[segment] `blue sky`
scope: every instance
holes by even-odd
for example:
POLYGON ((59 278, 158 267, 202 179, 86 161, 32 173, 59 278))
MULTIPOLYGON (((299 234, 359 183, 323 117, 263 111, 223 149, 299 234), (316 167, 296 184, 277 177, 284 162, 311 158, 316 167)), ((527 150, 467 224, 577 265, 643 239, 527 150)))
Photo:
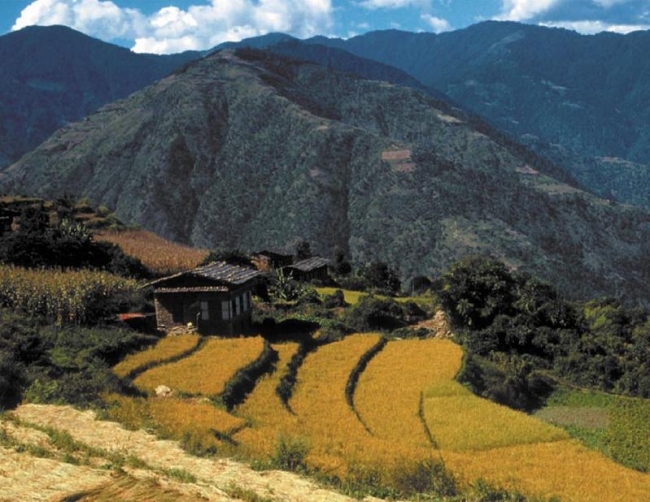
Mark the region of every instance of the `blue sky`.
POLYGON ((171 53, 191 49, 206 49, 228 40, 236 40, 275 31, 285 32, 301 38, 317 35, 348 37, 374 30, 395 28, 412 31, 442 32, 462 28, 483 20, 496 19, 563 27, 587 34, 609 31, 622 33, 650 29, 650 0, 0 0, 0 32, 4 33, 31 25, 64 24, 99 39, 126 46, 137 52, 171 53))

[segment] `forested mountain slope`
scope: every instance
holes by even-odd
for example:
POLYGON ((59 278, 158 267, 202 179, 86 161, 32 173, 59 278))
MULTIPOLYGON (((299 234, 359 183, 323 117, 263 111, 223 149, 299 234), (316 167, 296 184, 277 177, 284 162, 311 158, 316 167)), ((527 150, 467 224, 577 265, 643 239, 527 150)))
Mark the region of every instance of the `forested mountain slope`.
POLYGON ((587 36, 566 30, 506 22, 489 21, 444 34, 402 32, 394 30, 373 32, 346 40, 317 37, 307 42, 331 46, 402 69, 427 85, 445 93, 497 127, 514 135, 565 166, 585 186, 602 196, 650 207, 650 134, 647 126, 650 120, 650 62, 647 57, 650 47, 650 32, 643 31, 622 35, 609 33, 587 36))
POLYGON ((560 171, 471 116, 410 87, 358 78, 323 66, 287 59, 271 53, 248 49, 218 52, 125 99, 108 105, 82 121, 62 128, 40 147, 6 170, 0 178, 2 190, 56 197, 64 193, 87 197, 114 210, 123 221, 136 222, 169 238, 206 247, 250 248, 291 245, 305 238, 317 252, 328 254, 340 247, 357 263, 380 259, 400 268, 405 279, 417 274, 436 274, 464 254, 486 253, 552 281, 564 291, 578 296, 616 295, 643 302, 650 300, 650 216, 645 211, 601 200, 553 177, 560 171))
POLYGON ((105 104, 128 95, 158 80, 189 61, 198 58, 200 54, 191 52, 170 56, 136 54, 126 49, 94 39, 68 28, 60 26, 42 27, 33 26, 0 37, 0 167, 6 166, 37 146, 61 126, 80 119, 105 104))

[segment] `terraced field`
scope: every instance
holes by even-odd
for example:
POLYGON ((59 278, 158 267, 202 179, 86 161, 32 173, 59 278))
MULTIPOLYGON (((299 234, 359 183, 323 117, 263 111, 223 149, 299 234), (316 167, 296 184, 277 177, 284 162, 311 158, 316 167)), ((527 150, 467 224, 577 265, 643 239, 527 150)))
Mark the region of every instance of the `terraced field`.
MULTIPOLYGON (((394 485, 403 466, 441 459, 460 481, 468 485, 480 478, 493 485, 513 489, 533 497, 549 498, 555 496, 567 501, 650 500, 650 476, 623 467, 569 438, 565 430, 477 397, 453 380, 462 362, 462 349, 452 341, 442 339, 381 341, 379 334, 358 334, 314 348, 302 361, 286 407, 275 392, 299 347, 297 343, 275 343, 270 346, 278 355, 277 362, 259 379, 246 399, 229 413, 208 400, 217 397, 237 371, 258 357, 264 346, 262 338, 208 339, 198 350, 176 362, 154 366, 135 378, 134 383, 149 392, 161 382, 173 389, 175 397, 136 399, 113 396, 113 416, 127 422, 129 413, 148 417, 149 424, 168 435, 223 454, 235 453, 265 461, 273 456, 280 441, 302 445, 306 452, 305 461, 311 469, 343 479, 351 473, 368 472, 385 484, 394 485)), ((123 376, 139 365, 161 360, 172 342, 165 342, 142 354, 130 356, 114 369, 123 376)))

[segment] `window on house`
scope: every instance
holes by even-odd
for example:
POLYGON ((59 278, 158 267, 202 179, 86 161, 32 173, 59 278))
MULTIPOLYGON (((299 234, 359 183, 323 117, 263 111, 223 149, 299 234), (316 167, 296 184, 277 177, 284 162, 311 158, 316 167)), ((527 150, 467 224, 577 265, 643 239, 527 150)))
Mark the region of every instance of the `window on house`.
POLYGON ((230 307, 230 301, 226 300, 225 300, 221 302, 222 318, 224 320, 228 320, 231 318, 230 307))
POLYGON ((205 321, 209 320, 209 305, 207 301, 202 301, 200 302, 201 316, 201 320, 205 321))

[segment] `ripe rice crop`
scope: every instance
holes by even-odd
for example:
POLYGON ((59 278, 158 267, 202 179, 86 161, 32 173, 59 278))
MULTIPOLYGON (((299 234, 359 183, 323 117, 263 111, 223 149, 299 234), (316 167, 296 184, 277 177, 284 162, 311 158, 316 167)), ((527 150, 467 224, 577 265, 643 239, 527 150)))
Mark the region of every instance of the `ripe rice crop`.
POLYGON ((237 433, 236 438, 248 453, 264 457, 269 457, 273 451, 277 436, 290 434, 296 428, 297 418, 289 413, 283 405, 275 390, 282 377, 288 370, 287 365, 299 346, 296 342, 273 345, 279 356, 275 372, 265 375, 257 384, 254 390, 236 411, 238 415, 247 419, 253 425, 237 433))
POLYGON ((156 345, 145 350, 128 356, 122 361, 113 367, 113 372, 121 378, 126 377, 130 373, 144 367, 157 364, 191 350, 197 346, 201 339, 201 336, 185 334, 177 336, 166 336, 156 343, 156 345))
POLYGON ((436 382, 424 392, 424 413, 427 424, 438 446, 443 450, 466 451, 477 451, 517 445, 552 442, 568 439, 568 434, 562 429, 543 422, 527 415, 478 397, 458 383, 452 380, 436 382))
MULTIPOLYGON (((529 496, 548 498, 555 496, 563 501, 576 502, 644 502, 650 499, 650 476, 628 469, 613 462, 600 453, 587 449, 574 439, 549 443, 527 444, 481 451, 442 451, 446 466, 468 483, 480 478, 493 485, 517 490, 529 496)), ((463 415, 456 415, 457 420, 463 415)))
POLYGON ((233 377, 237 370, 251 363, 260 356, 264 348, 264 340, 260 337, 246 338, 222 339, 210 338, 201 349, 188 357, 176 362, 157 366, 143 373, 133 381, 138 388, 151 392, 159 385, 166 385, 173 390, 195 395, 216 396, 222 393, 227 382, 233 377))
POLYGON ((77 325, 86 323, 102 313, 93 311, 97 306, 104 304, 106 299, 118 294, 130 294, 137 289, 136 281, 115 276, 109 273, 86 270, 65 271, 55 270, 32 270, 6 265, 0 265, 0 307, 25 311, 32 315, 41 315, 48 318, 57 325, 73 324, 77 325))
POLYGON ((127 254, 137 258, 149 269, 156 274, 167 275, 192 269, 198 266, 209 253, 205 250, 193 248, 169 241, 153 233, 143 230, 127 230, 116 232, 102 232, 95 234, 97 240, 110 242, 119 246, 127 254))
POLYGON ((192 399, 164 398, 132 398, 116 395, 111 395, 104 398, 110 406, 109 416, 124 423, 129 423, 140 427, 145 426, 153 428, 162 436, 184 441, 202 449, 216 449, 223 448, 224 444, 221 438, 228 437, 236 430, 246 426, 246 422, 207 402, 203 402, 192 399), (138 417, 146 417, 146 423, 137 424, 138 417))
POLYGON ((298 383, 290 403, 299 420, 294 434, 307 439, 310 449, 307 459, 308 463, 328 473, 344 476, 350 469, 371 470, 381 473, 385 481, 389 479, 395 466, 401 463, 421 460, 431 454, 431 448, 418 450, 394 441, 386 441, 372 436, 364 427, 347 403, 345 396, 345 390, 348 378, 360 357, 378 342, 379 335, 366 334, 349 336, 340 341, 325 345, 307 356, 298 374, 298 383))
POLYGON ((359 379, 354 397, 355 408, 364 422, 377 437, 415 446, 431 446, 418 413, 421 394, 423 390, 434 382, 451 380, 460 369, 462 352, 459 346, 451 341, 434 339, 416 340, 392 341, 372 359, 359 379), (390 402, 390 413, 385 412, 390 402))

